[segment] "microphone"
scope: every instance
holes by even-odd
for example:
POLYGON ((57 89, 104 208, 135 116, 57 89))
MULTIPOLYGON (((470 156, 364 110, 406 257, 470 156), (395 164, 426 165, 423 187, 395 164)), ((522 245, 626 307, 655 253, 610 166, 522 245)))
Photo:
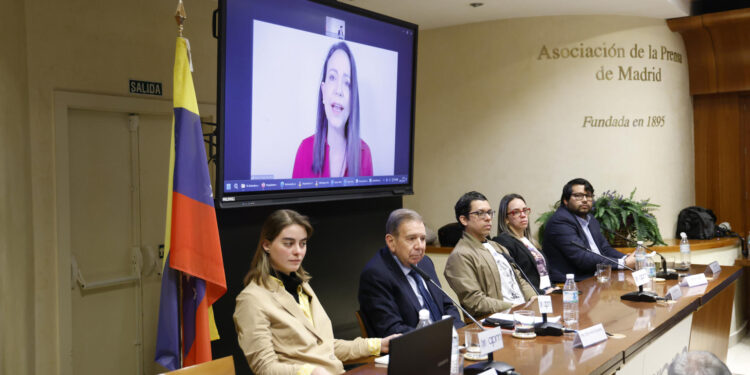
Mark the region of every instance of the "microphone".
MULTIPOLYGON (((621 296, 621 299, 630 301, 641 302, 655 302, 659 299, 663 299, 655 293, 647 291, 643 291, 643 285, 639 286, 639 291, 627 293, 621 296)), ((586 251, 590 252, 619 265, 615 260, 592 251, 581 244, 574 241, 572 241, 569 243, 586 251)), ((634 272, 636 271, 623 264, 622 266, 634 272)))
POLYGON ((470 314, 466 310, 441 288, 441 286, 434 282, 434 280, 425 272, 415 265, 409 266, 422 277, 426 281, 432 283, 432 285, 439 289, 446 297, 468 317, 469 317, 471 321, 484 331, 486 329, 470 314))
MULTIPOLYGON (((542 313, 543 322, 534 324, 534 328, 535 332, 538 336, 561 336, 564 330, 561 324, 557 323, 547 322, 547 313, 542 313)), ((514 259, 507 254, 500 252, 505 259, 511 264, 516 266, 525 280, 529 283, 537 294, 538 295, 544 295, 531 281, 525 273, 521 268, 514 260, 514 259)))
MULTIPOLYGON (((620 263, 618 261, 593 251, 581 244, 575 241, 570 241, 570 244, 575 246, 585 251, 587 251, 600 257, 620 267, 620 263)), ((625 268, 634 272, 635 270, 629 267, 623 263, 621 266, 625 268)))
MULTIPOLYGON (((662 264, 662 271, 656 273, 656 277, 662 278, 666 280, 674 280, 678 279, 678 274, 675 272, 669 272, 667 268, 667 264, 666 260, 663 255, 656 251, 644 245, 642 245, 645 249, 651 251, 656 254, 661 258, 662 264)), ((638 243, 635 241, 609 229, 604 227, 600 227, 607 232, 630 243, 638 243)))
MULTIPOLYGON (((494 353, 488 353, 488 360, 485 362, 480 362, 464 368, 466 374, 478 374, 490 369, 494 369, 498 374, 509 374, 514 373, 515 368, 509 364, 499 361, 494 361, 494 353), (470 370, 467 373, 466 370, 470 370)), ((457 307, 475 324, 482 330, 487 330, 476 319, 449 295, 445 291, 442 287, 435 282, 428 274, 415 265, 410 265, 411 269, 418 273, 423 279, 429 282, 439 290, 457 307)))

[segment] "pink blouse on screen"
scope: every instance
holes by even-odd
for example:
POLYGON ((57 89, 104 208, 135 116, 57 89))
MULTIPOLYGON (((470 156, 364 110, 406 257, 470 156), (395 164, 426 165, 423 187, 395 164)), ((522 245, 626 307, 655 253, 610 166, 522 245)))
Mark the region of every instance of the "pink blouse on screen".
MULTIPOLYGON (((326 142, 325 149, 325 161, 321 174, 314 174, 312 170, 313 156, 314 135, 303 140, 298 148, 295 160, 292 178, 305 178, 330 177, 329 154, 329 146, 326 142)), ((361 148, 360 171, 359 176, 373 176, 372 159, 370 149, 366 142, 361 139, 361 148)), ((349 176, 348 167, 343 176, 349 176)))

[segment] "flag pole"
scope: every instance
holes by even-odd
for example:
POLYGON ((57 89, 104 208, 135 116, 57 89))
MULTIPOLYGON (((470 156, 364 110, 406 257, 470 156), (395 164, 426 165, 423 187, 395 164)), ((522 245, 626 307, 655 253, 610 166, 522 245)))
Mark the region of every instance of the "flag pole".
MULTIPOLYGON (((179 331, 178 329, 179 341, 179 356, 180 368, 184 368, 185 347, 183 329, 183 289, 184 276, 182 272, 178 271, 177 295, 178 299, 178 322, 179 331)), ((179 0, 178 3, 175 14, 175 20, 178 26, 178 37, 183 39, 184 24, 186 21, 187 17, 183 2, 182 0, 179 0)))
POLYGON ((176 11, 175 15, 175 19, 178 25, 178 36, 183 38, 183 34, 184 24, 187 18, 186 14, 182 0, 179 0, 176 11))

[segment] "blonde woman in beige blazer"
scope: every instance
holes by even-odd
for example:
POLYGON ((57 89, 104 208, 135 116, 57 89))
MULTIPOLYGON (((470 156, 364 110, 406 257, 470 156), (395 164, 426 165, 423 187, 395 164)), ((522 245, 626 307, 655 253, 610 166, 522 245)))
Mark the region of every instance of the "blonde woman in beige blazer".
POLYGON ((372 339, 338 340, 333 337, 332 324, 326 313, 308 282, 310 277, 301 266, 306 250, 306 243, 313 230, 307 218, 292 210, 278 210, 271 214, 263 226, 259 243, 249 272, 245 278, 245 289, 237 296, 234 317, 239 343, 253 372, 258 375, 273 374, 305 375, 340 374, 344 372, 342 361, 347 361, 388 352, 388 344, 393 335, 383 339, 372 339))

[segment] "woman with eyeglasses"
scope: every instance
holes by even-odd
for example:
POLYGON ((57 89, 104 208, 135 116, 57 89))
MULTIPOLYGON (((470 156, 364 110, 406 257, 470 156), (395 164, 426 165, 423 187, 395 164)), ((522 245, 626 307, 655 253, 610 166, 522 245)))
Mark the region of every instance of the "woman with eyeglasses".
POLYGON ((310 275, 300 266, 306 254, 307 242, 312 233, 312 228, 307 218, 294 211, 283 209, 274 212, 267 218, 261 230, 261 234, 249 271, 244 280, 245 288, 237 297, 234 318, 239 343, 253 372, 258 375, 269 374, 310 374, 315 375, 338 374, 345 372, 342 361, 352 360, 388 352, 390 340, 398 335, 392 335, 383 339, 375 338, 348 340, 334 339, 330 320, 309 283, 310 275))
POLYGON ((520 194, 506 194, 501 200, 498 211, 498 234, 493 240, 506 248, 533 285, 542 292, 547 292, 552 288, 547 267, 547 261, 537 242, 531 238, 531 231, 529 223, 529 218, 531 210, 526 204, 525 200, 520 194))

